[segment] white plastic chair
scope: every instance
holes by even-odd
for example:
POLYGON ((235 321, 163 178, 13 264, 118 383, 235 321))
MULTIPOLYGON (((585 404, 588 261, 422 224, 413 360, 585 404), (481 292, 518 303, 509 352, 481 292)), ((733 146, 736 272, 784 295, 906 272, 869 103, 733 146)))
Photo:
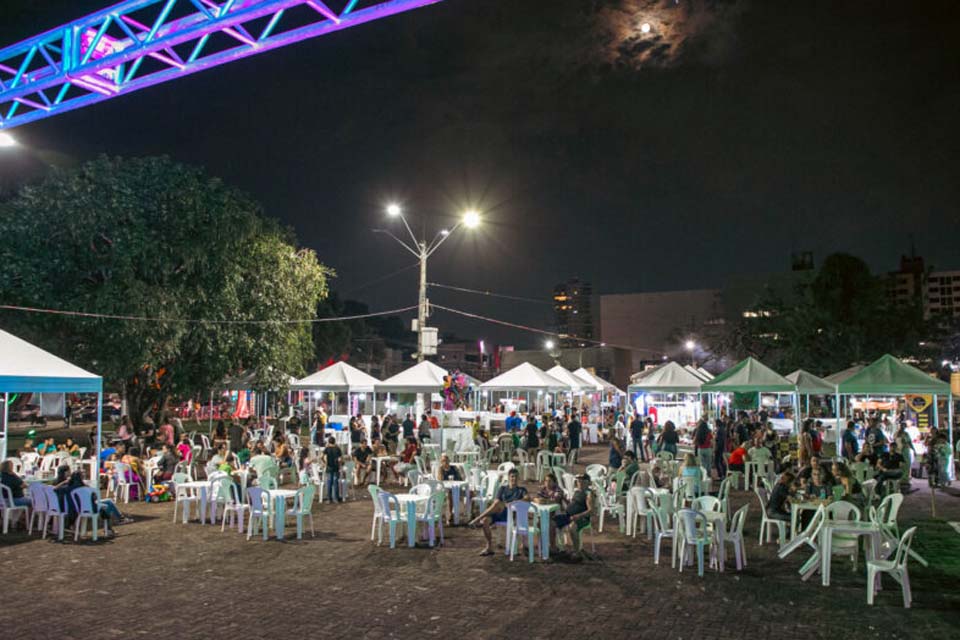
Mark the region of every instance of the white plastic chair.
POLYGON ((604 480, 608 474, 607 466, 600 464, 591 464, 586 467, 585 472, 590 477, 593 482, 604 480))
POLYGON ((544 452, 539 452, 537 456, 537 464, 530 462, 527 451, 523 450, 516 450, 518 460, 517 467, 521 475, 521 478, 525 481, 529 480, 530 476, 529 472, 532 470, 536 475, 538 480, 542 479, 540 476, 541 471, 539 467, 540 455, 544 452))
POLYGON ((508 530, 510 534, 507 541, 511 561, 513 561, 517 551, 519 539, 524 539, 527 548, 530 563, 534 562, 535 538, 541 534, 536 522, 536 514, 531 508, 531 503, 524 501, 516 501, 507 505, 508 530), (532 514, 534 522, 530 522, 532 514))
POLYGON ((66 510, 61 507, 59 497, 53 487, 45 484, 38 484, 35 489, 31 487, 31 492, 38 490, 44 493, 46 501, 46 512, 45 510, 42 526, 42 538, 46 538, 47 527, 55 522, 57 526, 57 540, 62 541, 64 537, 64 531, 67 514, 66 510))
POLYGON ((15 505, 11 489, 5 485, 0 485, 0 509, 3 513, 3 533, 7 534, 11 520, 16 521, 22 513, 24 518, 27 518, 28 512, 28 507, 15 505), (16 515, 16 519, 11 517, 16 515))
MULTIPOLYGON (((87 522, 91 523, 92 531, 92 539, 95 543, 98 538, 98 530, 100 519, 99 509, 93 503, 96 493, 93 488, 84 486, 76 488, 71 492, 71 498, 74 503, 76 514, 75 532, 74 533, 75 541, 79 539, 79 536, 86 533, 87 522)), ((104 535, 108 535, 108 518, 103 518, 104 535)))
POLYGON ((620 530, 623 531, 625 524, 625 510, 624 505, 616 501, 615 497, 608 493, 599 482, 594 482, 594 494, 597 498, 599 514, 599 524, 598 533, 602 533, 605 514, 609 514, 617 517, 620 530))
POLYGON ((671 567, 675 567, 677 553, 676 532, 671 523, 670 518, 663 507, 659 506, 653 506, 652 509, 655 528, 654 555, 654 564, 658 566, 659 562, 661 549, 661 544, 664 539, 671 540, 672 551, 671 552, 671 567))
POLYGON ((497 474, 505 480, 510 471, 516 468, 515 464, 511 462, 504 462, 499 464, 497 470, 497 474))
MULTIPOLYGON (((401 509, 399 501, 395 495, 381 489, 377 494, 380 501, 381 509, 381 528, 384 524, 388 525, 389 533, 389 542, 391 550, 395 548, 398 535, 403 533, 404 529, 403 525, 406 519, 403 509, 401 509)), ((382 534, 380 538, 382 542, 382 534)))
POLYGON ((435 546, 437 529, 439 529, 440 539, 440 546, 444 544, 443 518, 444 504, 446 494, 444 491, 434 491, 427 500, 426 507, 423 512, 418 512, 415 517, 418 524, 423 523, 427 525, 428 543, 431 548, 435 546))
MULTIPOLYGON (((857 536, 836 533, 831 536, 831 547, 830 552, 834 555, 841 555, 848 556, 852 559, 853 570, 856 570, 859 551, 859 540, 857 536)), ((832 503, 825 507, 825 516, 827 521, 861 521, 861 512, 853 503, 842 501, 832 503)))
POLYGON ((39 468, 35 474, 38 479, 50 479, 55 477, 58 463, 58 458, 52 454, 50 455, 45 455, 40 459, 39 468))
POLYGON ((189 481, 185 473, 175 473, 173 477, 174 489, 174 508, 172 521, 176 522, 178 509, 181 511, 182 523, 185 524, 189 521, 191 506, 195 506, 197 511, 198 517, 200 517, 200 496, 193 490, 183 486, 182 483, 189 481))
POLYGON ((789 523, 781 520, 769 518, 767 514, 767 502, 761 490, 755 488, 754 491, 760 503, 761 519, 761 525, 759 531, 759 544, 764 545, 764 534, 766 534, 766 541, 770 542, 772 527, 776 527, 778 531, 778 540, 780 545, 783 545, 789 525, 789 523))
POLYGON ((749 507, 749 505, 744 505, 732 516, 730 529, 724 533, 724 547, 723 554, 725 557, 726 551, 726 545, 731 544, 734 548, 736 567, 738 571, 747 565, 747 561, 743 531, 744 524, 749 507))
POLYGON ((704 547, 708 547, 713 559, 715 546, 714 537, 709 533, 705 516, 701 513, 692 509, 682 509, 676 514, 677 526, 679 533, 678 539, 679 553, 679 570, 682 574, 687 552, 691 547, 696 549, 698 570, 698 577, 704 577, 704 547))
POLYGON ((630 524, 632 532, 632 536, 636 539, 638 524, 638 520, 646 523, 645 528, 648 539, 652 539, 653 531, 652 521, 653 519, 653 509, 656 502, 656 496, 650 489, 637 487, 628 491, 627 499, 633 501, 633 520, 630 524))
POLYGON ((285 516, 296 518, 297 534, 298 541, 303 538, 304 518, 309 519, 312 537, 315 537, 315 532, 314 523, 312 515, 312 503, 316 489, 311 483, 298 489, 295 498, 293 508, 286 511, 285 516))
POLYGON ((912 540, 917 528, 913 527, 905 531, 898 544, 893 560, 867 560, 867 604, 873 606, 875 595, 881 589, 882 573, 888 573, 901 585, 904 607, 911 608, 912 598, 907 565, 909 558, 909 553, 912 540))
POLYGON ((120 497, 122 494, 124 503, 129 503, 130 494, 132 490, 136 488, 139 496, 139 486, 135 481, 131 480, 132 476, 130 465, 120 462, 115 462, 112 469, 113 492, 114 500, 119 502, 120 497))
POLYGON ((250 487, 247 492, 247 497, 250 514, 248 522, 247 535, 247 540, 250 540, 257 532, 258 528, 262 529, 262 537, 265 542, 267 540, 271 513, 271 497, 269 491, 263 489, 259 487, 250 487))
POLYGON ((479 492, 475 495, 471 496, 471 503, 477 505, 480 512, 482 512, 492 503, 495 498, 500 485, 500 476, 496 473, 489 473, 484 479, 479 492))
POLYGON ((383 517, 382 508, 379 497, 380 488, 374 484, 369 484, 368 488, 374 508, 374 513, 372 523, 370 540, 374 540, 377 532, 379 529, 379 536, 378 545, 382 543, 382 533, 383 517))
POLYGON ((43 489, 45 485, 39 482, 31 483, 30 490, 30 497, 32 502, 27 525, 28 535, 32 533, 33 523, 36 519, 39 531, 47 510, 47 497, 43 489))
POLYGON ((223 512, 221 520, 221 533, 225 530, 229 515, 231 527, 236 520, 238 533, 242 533, 244 526, 244 514, 250 510, 250 505, 243 502, 241 497, 241 493, 238 488, 234 483, 230 482, 229 490, 230 494, 230 499, 223 506, 223 512))
POLYGON ((23 476, 23 468, 24 464, 22 458, 8 458, 3 461, 8 461, 12 466, 12 472, 19 476, 23 476))
POLYGON ((805 545, 813 551, 812 555, 802 566, 799 571, 804 582, 819 569, 821 553, 820 544, 820 530, 825 520, 825 508, 821 505, 815 512, 810 521, 804 529, 790 541, 780 547, 778 557, 782 560, 805 545))
POLYGON ((722 513, 722 502, 719 498, 711 496, 702 496, 693 500, 691 508, 694 510, 704 512, 709 511, 722 513))

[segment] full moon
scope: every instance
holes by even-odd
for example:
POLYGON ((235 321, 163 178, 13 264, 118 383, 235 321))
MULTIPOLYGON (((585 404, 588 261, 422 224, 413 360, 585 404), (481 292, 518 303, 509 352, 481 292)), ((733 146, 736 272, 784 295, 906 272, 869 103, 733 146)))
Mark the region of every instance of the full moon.
POLYGON ((651 26, 649 23, 645 22, 641 25, 641 31, 644 33, 649 33, 651 30, 651 26))

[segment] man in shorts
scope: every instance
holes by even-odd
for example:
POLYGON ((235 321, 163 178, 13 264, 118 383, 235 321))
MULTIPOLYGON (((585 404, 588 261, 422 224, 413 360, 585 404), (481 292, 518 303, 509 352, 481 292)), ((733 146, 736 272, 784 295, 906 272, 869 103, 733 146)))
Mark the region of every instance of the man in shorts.
POLYGON ((486 544, 480 555, 489 556, 493 554, 491 526, 495 523, 506 524, 508 514, 507 505, 512 502, 526 500, 528 493, 526 489, 518 484, 519 472, 515 467, 508 472, 508 485, 500 487, 494 500, 489 507, 469 523, 471 527, 482 526, 486 544))

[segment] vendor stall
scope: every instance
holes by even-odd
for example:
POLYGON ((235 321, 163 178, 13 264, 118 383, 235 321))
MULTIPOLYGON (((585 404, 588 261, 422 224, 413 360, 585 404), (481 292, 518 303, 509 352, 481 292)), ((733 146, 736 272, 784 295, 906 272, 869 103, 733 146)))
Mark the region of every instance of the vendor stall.
POLYGON ((655 414, 657 423, 662 425, 669 420, 679 427, 695 425, 702 415, 701 390, 704 381, 692 372, 675 362, 668 362, 645 376, 635 377, 636 381, 628 387, 628 398, 632 410, 641 415, 655 414))
POLYGON ((757 393, 757 409, 761 406, 763 394, 771 394, 777 396, 786 394, 790 396, 793 412, 792 429, 795 434, 799 430, 798 417, 798 397, 796 384, 753 358, 747 358, 704 384, 701 389, 703 393, 721 394, 744 393, 757 393))
POLYGON ((369 414, 376 411, 375 386, 380 383, 377 379, 345 362, 338 362, 291 384, 291 390, 306 392, 307 417, 308 423, 312 424, 312 413, 325 393, 331 394, 330 401, 331 413, 327 424, 347 424, 355 401, 358 407, 369 397, 371 401, 369 414), (337 414, 336 394, 345 394, 345 413, 337 414))

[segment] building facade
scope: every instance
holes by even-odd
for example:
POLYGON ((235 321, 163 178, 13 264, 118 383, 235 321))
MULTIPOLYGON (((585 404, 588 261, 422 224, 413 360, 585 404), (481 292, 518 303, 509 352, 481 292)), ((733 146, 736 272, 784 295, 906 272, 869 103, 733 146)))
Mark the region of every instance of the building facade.
POLYGON ((561 347, 573 347, 588 346, 590 342, 596 338, 595 331, 593 293, 592 284, 573 278, 567 282, 555 285, 552 299, 554 314, 554 328, 558 335, 559 343, 561 347))

